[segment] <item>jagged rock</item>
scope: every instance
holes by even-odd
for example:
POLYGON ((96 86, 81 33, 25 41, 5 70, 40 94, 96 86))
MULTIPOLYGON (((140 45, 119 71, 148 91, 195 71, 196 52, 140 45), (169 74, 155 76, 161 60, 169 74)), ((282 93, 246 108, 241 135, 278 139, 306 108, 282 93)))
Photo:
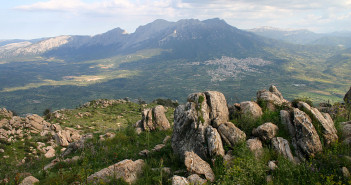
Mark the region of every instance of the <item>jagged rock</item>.
POLYGON ((86 140, 89 139, 93 138, 93 135, 91 134, 87 134, 83 136, 82 135, 81 139, 75 142, 69 144, 66 149, 61 155, 62 157, 66 157, 65 156, 70 154, 71 153, 76 151, 76 150, 84 148, 86 140))
POLYGON ((244 101, 246 102, 241 102, 240 105, 242 114, 255 118, 257 118, 261 117, 263 113, 262 114, 262 110, 261 108, 256 102, 250 101, 244 101))
POLYGON ((13 116, 13 112, 8 110, 5 108, 0 108, 0 115, 1 115, 8 118, 12 118, 13 116))
POLYGON ((222 142, 221 137, 217 130, 218 129, 213 128, 212 126, 208 126, 206 130, 206 135, 208 148, 210 156, 213 157, 217 155, 219 155, 223 157, 225 153, 222 142))
POLYGON ((277 167, 278 169, 278 167, 275 162, 276 161, 269 161, 268 164, 268 168, 272 171, 274 171, 277 167))
POLYGON ((158 105, 152 109, 147 109, 143 110, 142 115, 142 119, 139 123, 139 120, 135 125, 135 127, 139 130, 135 130, 138 132, 136 133, 140 132, 140 129, 137 128, 141 128, 142 131, 143 130, 150 131, 158 129, 161 130, 166 130, 170 128, 170 124, 165 115, 165 113, 166 111, 162 105, 158 105))
POLYGON ((30 115, 25 118, 27 124, 28 123, 31 127, 31 128, 37 131, 41 131, 45 129, 48 129, 49 128, 51 124, 45 121, 43 118, 36 114, 32 114, 34 115, 30 115))
POLYGON ((345 178, 349 178, 350 177, 350 173, 348 169, 346 167, 342 167, 342 173, 345 178))
POLYGON ((174 113, 174 126, 172 138, 172 147, 175 153, 184 159, 184 151, 193 151, 202 158, 206 159, 210 157, 210 153, 207 140, 206 133, 207 127, 211 126, 214 128, 216 128, 223 123, 229 119, 228 110, 225 98, 223 94, 219 92, 211 91, 201 93, 194 93, 189 95, 187 99, 188 101, 185 105, 181 105, 177 107, 174 113))
POLYGON ((350 87, 349 91, 346 93, 343 99, 345 103, 350 104, 351 104, 351 87, 350 87))
POLYGON ((170 128, 170 124, 165 115, 166 110, 165 109, 162 105, 157 105, 159 106, 154 107, 152 111, 153 113, 153 115, 155 119, 156 128, 160 129, 161 130, 166 130, 170 128))
POLYGON ((301 110, 308 111, 306 112, 312 114, 313 118, 317 120, 321 125, 322 130, 324 139, 326 143, 328 145, 338 140, 337 131, 334 125, 334 123, 332 119, 328 113, 322 113, 317 109, 312 107, 306 103, 300 101, 298 104, 298 106, 301 110))
POLYGON ((272 143, 273 149, 284 156, 288 159, 293 162, 295 162, 295 161, 290 148, 289 145, 288 141, 281 137, 276 137, 272 139, 272 143))
POLYGON ((212 121, 212 126, 216 128, 221 124, 227 122, 229 118, 229 113, 226 100, 224 95, 222 93, 215 91, 207 91, 203 93, 206 95, 207 102, 210 110, 210 115, 209 117, 212 121))
POLYGON ((274 124, 270 122, 267 122, 254 129, 253 128, 252 134, 258 137, 263 141, 266 142, 270 141, 273 137, 275 137, 278 132, 278 127, 274 124))
POLYGON ((246 137, 246 134, 234 125, 233 123, 229 122, 225 122, 218 127, 218 131, 222 138, 228 145, 233 146, 234 146, 239 143, 245 141, 246 137))
POLYGON ((50 130, 51 130, 55 132, 57 132, 63 130, 61 126, 58 124, 53 124, 50 126, 50 130))
POLYGON ((262 142, 257 138, 253 138, 255 139, 249 139, 246 141, 246 145, 250 150, 251 151, 253 152, 256 158, 259 158, 263 153, 263 149, 262 142))
POLYGON ((295 134, 295 129, 292 122, 291 117, 289 112, 285 110, 281 110, 280 112, 281 124, 284 125, 284 126, 288 131, 291 136, 294 136, 295 134))
POLYGON ((214 174, 210 166, 207 162, 203 160, 197 155, 193 152, 185 152, 185 166, 187 167, 187 171, 193 174, 204 175, 208 181, 212 182, 216 179, 215 178, 214 174))
POLYGON ((188 180, 187 179, 187 178, 175 175, 172 177, 172 185, 188 185, 190 184, 188 180))
POLYGON ((32 176, 27 176, 29 177, 24 178, 20 184, 18 185, 33 185, 38 182, 39 182, 39 180, 32 176))
POLYGON ((295 130, 295 133, 294 140, 296 143, 297 151, 299 156, 302 157, 306 157, 313 156, 317 153, 322 151, 322 145, 319 137, 316 130, 313 125, 311 119, 307 114, 300 110, 296 108, 293 109, 294 118, 293 122, 295 130))
POLYGON ((195 185, 201 185, 207 183, 207 180, 203 179, 198 175, 197 174, 193 174, 189 176, 188 175, 187 180, 188 180, 190 184, 195 185))
POLYGON ((68 146, 69 144, 68 140, 69 134, 64 130, 62 130, 58 132, 54 135, 54 138, 57 144, 61 146, 68 146))
POLYGON ((188 95, 188 100, 189 102, 184 105, 180 105, 175 109, 174 116, 174 130, 172 136, 172 147, 174 152, 182 158, 184 158, 184 151, 193 151, 203 158, 208 158, 207 142, 205 136, 205 131, 209 124, 209 116, 206 101, 206 96, 202 93, 196 93, 188 95), (199 97, 201 97, 199 101, 199 97))
POLYGON ((262 101, 264 101, 268 103, 272 103, 272 104, 280 106, 284 104, 284 103, 288 103, 288 101, 284 99, 282 95, 274 85, 272 85, 269 89, 269 91, 265 90, 262 90, 257 92, 257 100, 262 101))
POLYGON ((88 183, 98 184, 101 182, 109 183, 111 177, 116 179, 120 179, 121 178, 125 181, 130 184, 136 181, 138 177, 142 172, 143 166, 145 165, 144 161, 140 159, 135 161, 130 160, 126 159, 108 167, 101 170, 91 175, 87 178, 88 183))

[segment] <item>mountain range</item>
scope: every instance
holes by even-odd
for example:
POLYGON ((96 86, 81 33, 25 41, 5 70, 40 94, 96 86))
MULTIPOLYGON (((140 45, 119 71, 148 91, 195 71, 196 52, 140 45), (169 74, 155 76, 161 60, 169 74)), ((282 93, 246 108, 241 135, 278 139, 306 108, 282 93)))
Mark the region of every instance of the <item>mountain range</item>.
POLYGON ((68 108, 93 99, 104 98, 120 98, 129 97, 133 99, 142 99, 150 101, 157 98, 168 98, 183 101, 182 97, 192 92, 208 90, 220 90, 228 97, 231 103, 244 99, 251 98, 247 93, 272 84, 277 85, 291 100, 295 96, 310 97, 318 102, 330 100, 335 102, 341 100, 343 94, 350 84, 349 76, 350 68, 344 67, 351 65, 349 33, 318 34, 305 30, 282 30, 271 28, 264 28, 248 30, 242 30, 228 24, 223 20, 217 18, 202 21, 194 19, 180 20, 176 22, 171 22, 164 20, 158 20, 140 27, 133 33, 128 33, 119 27, 105 33, 92 36, 70 36, 66 35, 50 38, 43 38, 31 40, 0 40, 0 107, 4 106, 22 114, 27 112, 40 113, 46 108, 56 109, 63 108, 68 108))

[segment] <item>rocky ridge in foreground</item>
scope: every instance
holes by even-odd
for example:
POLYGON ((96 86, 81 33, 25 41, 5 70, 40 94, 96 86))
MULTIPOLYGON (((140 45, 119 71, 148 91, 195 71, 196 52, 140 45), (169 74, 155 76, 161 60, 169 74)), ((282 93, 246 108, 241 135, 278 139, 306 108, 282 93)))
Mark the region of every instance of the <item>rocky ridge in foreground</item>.
MULTIPOLYGON (((304 165, 305 161, 311 161, 323 154, 324 150, 340 145, 350 146, 351 133, 349 128, 350 122, 341 123, 341 133, 339 133, 330 115, 315 108, 302 101, 292 103, 286 100, 274 85, 267 90, 257 92, 257 102, 247 101, 228 106, 224 94, 214 91, 189 94, 186 105, 180 105, 174 109, 160 105, 138 105, 122 100, 103 100, 93 101, 82 106, 78 112, 63 110, 54 112, 44 118, 37 115, 29 115, 25 117, 14 116, 12 112, 5 109, 0 109, 0 141, 8 146, 15 146, 20 143, 32 145, 24 158, 15 160, 19 168, 47 158, 46 162, 37 174, 24 173, 19 177, 24 183, 31 182, 37 182, 45 184, 50 177, 42 175, 48 173, 54 174, 57 168, 62 169, 70 165, 76 169, 83 165, 87 166, 85 177, 75 178, 75 183, 82 183, 87 182, 92 184, 125 182, 129 184, 152 183, 163 181, 169 184, 203 184, 224 181, 218 171, 222 167, 229 169, 233 167, 238 168, 238 150, 248 150, 247 156, 253 155, 257 164, 267 159, 267 150, 271 150, 273 156, 281 156, 294 165, 304 165), (124 110, 123 116, 113 113, 111 121, 124 117, 129 120, 128 113, 138 112, 138 117, 132 119, 142 119, 133 124, 135 128, 131 129, 131 122, 115 130, 108 129, 104 131, 91 129, 95 126, 75 125, 74 129, 65 122, 93 119, 97 116, 106 122, 107 112, 116 109, 121 105, 124 110), (267 113, 277 113, 277 119, 266 120, 267 113), (174 110, 174 119, 169 119, 169 110, 174 110), (100 157, 107 155, 100 162, 96 163, 98 153, 100 157), (151 181, 145 179, 151 174, 156 175, 151 181), (121 149, 129 143, 133 147, 121 149), (108 151, 108 147, 117 147, 108 151), (94 163, 97 167, 90 169, 94 163)), ((265 174, 265 183, 280 181, 274 172, 284 167, 280 158, 269 157, 273 159, 264 164, 268 170, 265 174)), ((343 166, 333 166, 334 170, 338 169, 345 179, 349 178, 349 166, 346 162, 343 166)), ((0 156, 5 160, 15 157, 1 154, 8 153, 9 147, 0 148, 0 156)), ((3 179, 2 183, 13 182, 10 174, 4 173, 8 177, 3 179)), ((76 176, 81 173, 73 172, 76 176)), ((345 159, 351 158, 349 154, 345 159)))

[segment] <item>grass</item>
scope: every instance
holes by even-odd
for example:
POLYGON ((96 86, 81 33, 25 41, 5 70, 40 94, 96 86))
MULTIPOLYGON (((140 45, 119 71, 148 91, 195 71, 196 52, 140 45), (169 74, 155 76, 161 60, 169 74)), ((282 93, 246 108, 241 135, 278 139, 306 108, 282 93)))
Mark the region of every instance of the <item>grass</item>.
MULTIPOLYGON (((125 159, 137 160, 142 158, 146 164, 143 170, 143 174, 135 184, 171 184, 170 180, 173 174, 168 174, 161 170, 164 167, 169 167, 172 172, 185 169, 184 162, 174 155, 171 145, 171 141, 167 142, 164 148, 145 157, 141 157, 137 154, 144 149, 150 150, 156 145, 161 143, 166 136, 172 135, 172 130, 164 131, 144 132, 139 135, 135 133, 133 125, 135 121, 141 118, 140 111, 141 105, 129 102, 110 105, 105 108, 98 106, 91 106, 63 111, 68 119, 61 123, 64 126, 74 126, 79 123, 83 128, 94 126, 96 130, 93 139, 87 141, 85 148, 66 157, 80 156, 79 160, 69 164, 61 162, 45 172, 42 168, 53 159, 46 159, 41 155, 38 159, 30 157, 24 165, 16 166, 18 160, 23 158, 31 146, 36 147, 35 141, 44 141, 49 138, 34 137, 29 141, 23 142, 19 141, 12 145, 0 144, 5 149, 5 153, 0 155, 11 155, 9 159, 3 160, 0 164, 0 179, 8 177, 13 184, 20 182, 19 173, 28 172, 40 180, 40 184, 68 184, 77 183, 86 184, 86 177, 100 170, 125 159), (98 136, 108 130, 116 134, 114 138, 100 141, 98 136), (79 118, 75 115, 89 111, 91 116, 79 118), (122 128, 114 127, 116 121, 124 123, 122 128), (107 130, 103 125, 112 126, 107 130), (101 124, 93 124, 99 122, 101 124)), ((263 155, 258 158, 242 143, 232 148, 225 146, 225 151, 232 150, 234 158, 229 164, 224 164, 222 157, 218 157, 209 162, 216 176, 216 182, 207 184, 351 184, 351 179, 343 177, 340 169, 344 166, 351 170, 351 161, 344 156, 351 156, 350 147, 337 142, 329 146, 325 146, 323 152, 309 159, 298 164, 292 162, 275 152, 269 143, 264 143, 263 155), (278 168, 273 171, 268 170, 267 163, 272 160, 276 161, 278 168), (267 175, 271 175, 273 179, 271 183, 266 182, 267 175)), ((286 139, 291 143, 291 138, 286 128, 281 124, 279 111, 285 107, 277 107, 276 111, 264 110, 262 117, 257 119, 241 116, 236 117, 232 122, 246 133, 248 139, 252 137, 251 133, 252 129, 266 122, 272 122, 279 127, 278 136, 286 139)), ((166 114, 168 119, 172 120, 174 108, 169 107, 166 114)), ((108 184, 126 184, 121 179, 112 179, 108 184)), ((338 129, 338 123, 345 119, 341 117, 336 117, 336 125, 338 129)), ((157 104, 151 104, 143 108, 153 107, 157 104)), ((186 172, 177 174, 186 177, 186 172)), ((87 132, 92 130, 84 130, 87 132)))
MULTIPOLYGON (((75 128, 79 125, 82 126, 85 132, 97 131, 104 132, 117 130, 123 128, 127 126, 131 123, 134 123, 141 119, 141 115, 140 113, 142 109, 151 108, 157 105, 156 103, 147 104, 145 107, 136 103, 130 102, 125 103, 116 103, 110 106, 104 108, 100 106, 94 107, 91 106, 87 107, 82 106, 82 107, 75 109, 65 110, 59 111, 64 115, 65 119, 56 119, 54 118, 49 122, 54 123, 58 123, 63 126, 66 126, 75 128), (84 116, 80 118, 79 114, 83 114, 84 116), (88 113, 86 117, 84 114, 88 113)), ((174 107, 169 107, 165 109, 167 109, 166 116, 171 124, 173 119, 173 115, 174 107)))

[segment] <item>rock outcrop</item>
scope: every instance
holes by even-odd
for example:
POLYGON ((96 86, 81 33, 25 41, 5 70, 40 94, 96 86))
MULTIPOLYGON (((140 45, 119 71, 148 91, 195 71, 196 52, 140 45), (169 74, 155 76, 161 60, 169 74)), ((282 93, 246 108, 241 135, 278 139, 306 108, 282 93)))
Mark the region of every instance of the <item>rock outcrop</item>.
POLYGON ((267 142, 271 140, 274 136, 275 137, 278 132, 278 127, 274 124, 270 122, 267 122, 254 129, 253 128, 252 134, 260 138, 263 142, 267 142))
POLYGON ((286 110, 281 110, 280 113, 281 123, 288 131, 291 136, 295 136, 295 129, 292 121, 290 112, 286 110))
POLYGON ((256 102, 250 101, 244 101, 246 102, 241 102, 240 105, 241 112, 242 114, 253 118, 257 118, 261 117, 263 113, 261 108, 256 102))
POLYGON ((215 176, 209 164, 203 160, 197 155, 193 152, 186 152, 185 155, 185 166, 187 167, 187 171, 193 174, 204 175, 208 181, 213 182, 214 182, 215 178, 215 176))
POLYGON ((0 115, 7 118, 12 118, 14 116, 12 111, 10 111, 5 108, 0 108, 0 115))
POLYGON ((219 132, 224 141, 230 146, 234 146, 237 144, 246 140, 246 134, 234 125, 234 124, 230 122, 226 122, 222 124, 221 124, 219 128, 218 129, 219 132))
POLYGON ((25 118, 27 124, 28 123, 30 125, 31 129, 32 129, 39 132, 45 130, 43 129, 49 130, 49 129, 51 125, 51 124, 47 122, 41 117, 35 114, 31 115, 30 115, 25 118))
POLYGON ((274 85, 272 85, 269 89, 269 91, 265 90, 261 90, 257 92, 257 100, 259 101, 263 101, 267 103, 267 107, 275 107, 273 105, 279 106, 283 105, 284 103, 288 103, 288 101, 284 99, 282 95, 274 85), (273 104, 272 105, 268 105, 271 104, 273 104))
POLYGON ((211 157, 216 157, 214 156, 219 155, 223 157, 225 153, 222 142, 221 137, 217 130, 211 126, 208 126, 206 130, 206 134, 208 149, 209 153, 211 157))
POLYGON ((288 159, 293 162, 295 161, 290 148, 289 143, 287 140, 281 137, 274 137, 271 142, 274 150, 288 159))
POLYGON ((143 110, 142 115, 142 120, 138 121, 135 125, 137 133, 138 133, 141 131, 150 131, 158 129, 159 130, 166 130, 170 128, 170 124, 165 115, 166 110, 165 109, 162 105, 158 105, 152 109, 147 109, 143 110))
POLYGON ((225 98, 223 94, 215 91, 208 91, 203 93, 194 93, 189 95, 187 99, 189 101, 184 105, 180 105, 175 109, 174 116, 174 126, 172 138, 172 148, 175 153, 183 158, 186 151, 192 151, 205 160, 214 154, 222 154, 219 144, 221 142, 221 138, 215 135, 217 128, 228 121, 229 117, 229 114, 225 98))
POLYGON ((304 102, 299 102, 298 105, 299 109, 305 111, 313 116, 313 119, 317 120, 318 122, 322 127, 323 136, 325 143, 329 145, 330 144, 337 141, 338 139, 337 131, 334 125, 334 123, 332 119, 328 113, 322 113, 316 108, 312 107, 306 103, 304 102))
POLYGON ((79 149, 83 149, 85 145, 85 142, 89 139, 93 138, 93 135, 91 134, 86 134, 84 135, 77 141, 70 143, 60 156, 64 157, 79 149))
POLYGON ((126 159, 108 167, 101 170, 89 176, 87 179, 88 182, 94 184, 98 184, 101 182, 107 183, 109 182, 111 178, 120 179, 120 178, 124 180, 126 182, 130 184, 134 182, 138 179, 138 177, 142 172, 143 166, 145 165, 144 161, 140 159, 135 161, 130 160, 126 159))
POLYGON ((315 128, 312 123, 311 118, 304 112, 294 107, 293 112, 294 118, 293 122, 295 130, 295 134, 293 138, 295 142, 295 146, 297 147, 297 152, 300 157, 308 157, 313 156, 317 153, 321 152, 322 150, 322 145, 319 137, 315 128))

